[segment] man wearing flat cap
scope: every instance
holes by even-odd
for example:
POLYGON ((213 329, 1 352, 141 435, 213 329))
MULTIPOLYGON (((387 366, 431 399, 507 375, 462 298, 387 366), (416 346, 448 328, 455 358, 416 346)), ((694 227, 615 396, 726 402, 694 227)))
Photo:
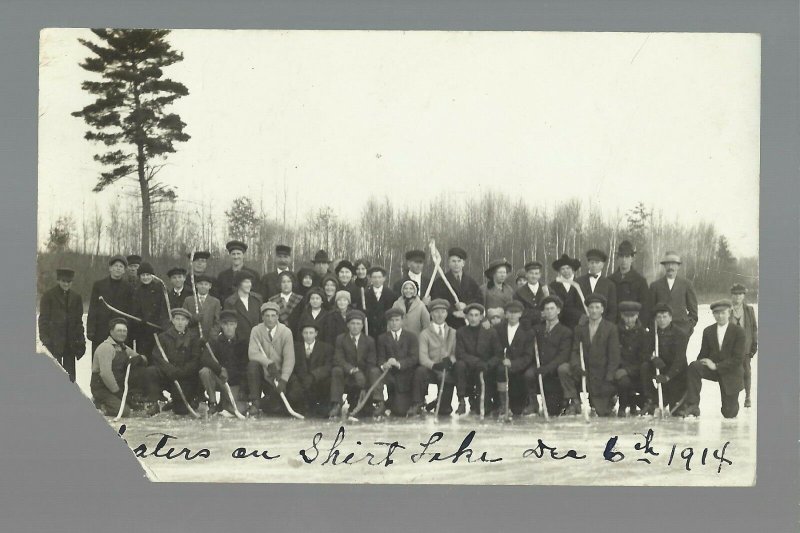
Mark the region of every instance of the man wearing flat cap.
MULTIPOLYGON (((363 312, 359 310, 349 310, 346 315, 346 323, 347 331, 337 336, 335 340, 333 366, 331 373, 331 401, 332 407, 328 417, 335 418, 340 415, 343 402, 343 397, 346 393, 348 402, 352 410, 357 404, 361 393, 366 391, 375 378, 380 373, 377 369, 377 359, 375 343, 374 339, 364 334, 364 323, 366 318, 363 312)), ((383 401, 381 389, 380 400, 376 391, 371 402, 379 408, 383 401)))
MULTIPOLYGON (((455 344, 456 330, 446 323, 451 306, 446 299, 434 299, 429 306, 431 324, 420 333, 419 340, 419 365, 415 370, 413 381, 412 399, 413 403, 406 415, 411 416, 425 413, 426 406, 425 401, 429 385, 434 382, 440 388, 443 371, 445 376, 444 388, 441 392, 442 398, 439 414, 448 415, 452 412, 452 397, 454 386, 456 381, 453 369, 455 362, 455 344)), ((431 410, 436 405, 434 400, 433 405, 429 404, 431 410)))
POLYGON ((700 351, 696 360, 689 364, 687 375, 687 390, 684 403, 681 407, 679 414, 683 416, 700 416, 699 402, 703 379, 719 382, 721 402, 721 412, 724 418, 736 418, 739 408, 738 397, 740 391, 744 388, 743 375, 743 362, 745 355, 745 333, 742 327, 730 322, 731 304, 730 300, 721 300, 710 304, 715 323, 703 329, 700 351))
POLYGON ((666 274, 662 277, 650 284, 653 305, 663 303, 669 305, 673 312, 673 325, 685 333, 690 338, 698 321, 698 314, 697 297, 692 282, 684 277, 679 277, 678 273, 681 265, 681 258, 676 252, 667 251, 661 261, 666 274))
POLYGON ((488 370, 493 375, 493 379, 497 384, 497 409, 493 414, 498 415, 505 412, 506 389, 508 391, 509 407, 511 412, 516 415, 520 415, 527 405, 529 398, 527 386, 524 377, 524 373, 533 362, 534 356, 534 332, 530 329, 526 329, 519 323, 524 309, 519 301, 514 300, 504 306, 505 319, 495 329, 504 356, 488 370), (508 370, 508 382, 506 381, 505 372, 506 366, 508 370))
POLYGON ((663 401, 666 408, 671 410, 675 408, 681 400, 686 392, 687 384, 687 358, 686 354, 688 339, 685 333, 672 324, 672 309, 664 303, 653 306, 654 323, 649 334, 649 344, 651 353, 642 366, 642 385, 648 400, 642 410, 644 414, 653 414, 658 406, 657 388, 653 383, 654 379, 661 383, 663 401), (658 357, 655 357, 655 340, 656 330, 658 341, 658 357), (655 372, 656 367, 659 371, 659 377, 655 372))
POLYGON ((617 319, 617 297, 615 284, 607 277, 602 273, 608 258, 607 254, 599 249, 591 249, 586 253, 588 273, 579 276, 576 280, 582 289, 584 297, 594 294, 602 295, 606 301, 606 307, 604 313, 604 318, 612 323, 616 323, 617 319))
POLYGON ((364 298, 365 298, 366 308, 362 308, 360 297, 360 289, 356 291, 351 291, 351 295, 358 294, 359 296, 354 307, 361 310, 365 313, 370 336, 376 339, 383 333, 387 331, 387 320, 385 316, 386 311, 392 308, 398 297, 391 289, 385 286, 386 270, 380 266, 372 266, 368 271, 368 276, 370 280, 370 286, 365 289, 364 298))
POLYGON ((585 373, 590 403, 598 416, 604 417, 612 415, 613 405, 612 401, 616 393, 615 374, 620 365, 620 349, 617 325, 603 318, 606 301, 602 295, 594 294, 587 297, 585 301, 588 311, 588 321, 575 327, 571 360, 569 364, 562 364, 558 370, 565 396, 570 403, 567 409, 567 414, 579 414, 581 410, 578 393, 578 387, 581 383, 581 376, 585 373), (581 347, 583 355, 585 370, 581 366, 581 347))
POLYGON ((236 412, 230 403, 230 399, 225 392, 224 383, 228 383, 237 408, 244 412, 247 408, 247 388, 248 342, 237 338, 236 331, 238 324, 237 314, 231 310, 220 311, 220 331, 209 339, 208 342, 215 357, 211 356, 207 346, 203 346, 201 352, 199 378, 206 392, 208 400, 210 414, 223 410, 232 415, 236 412), (221 391, 219 408, 216 403, 216 392, 221 391))
MULTIPOLYGON (((92 355, 98 347, 107 337, 109 320, 117 315, 106 307, 100 300, 101 296, 106 303, 122 312, 129 313, 132 306, 133 291, 130 284, 123 279, 127 263, 123 256, 117 255, 110 258, 108 262, 109 277, 96 281, 93 285, 89 302, 86 331, 87 338, 91 341, 92 355)), ((131 340, 127 341, 132 344, 131 340)))
POLYGON ((469 410, 471 414, 478 414, 480 410, 480 379, 482 373, 484 386, 484 412, 492 412, 496 394, 496 381, 489 379, 489 368, 493 368, 501 361, 503 352, 495 328, 486 328, 481 325, 484 319, 485 308, 480 303, 471 303, 465 309, 468 324, 456 331, 455 363, 456 389, 459 401, 456 414, 461 415, 466 414, 466 399, 469 399, 469 410))
POLYGON ((205 276, 208 272, 208 261, 212 255, 207 251, 195 251, 194 253, 190 252, 187 254, 187 258, 191 260, 190 271, 187 271, 186 279, 184 283, 185 286, 188 290, 190 295, 193 294, 192 277, 192 273, 196 277, 201 275, 205 276))
MULTIPOLYGON (((124 392, 126 371, 129 364, 131 368, 128 380, 128 388, 142 390, 146 385, 146 375, 147 357, 138 353, 125 344, 127 339, 128 323, 124 318, 112 318, 108 326, 109 335, 106 340, 101 343, 92 362, 92 371, 90 385, 94 405, 107 416, 116 416, 119 412, 124 392)), ((128 400, 121 416, 126 417, 130 415, 132 402, 128 400)), ((132 401, 132 396, 129 392, 128 399, 132 401)))
MULTIPOLYGON (((142 319, 145 323, 131 322, 128 327, 128 338, 135 340, 136 350, 149 356, 152 352, 155 345, 153 334, 168 330, 171 324, 167 304, 163 295, 163 289, 160 282, 155 281, 153 266, 148 262, 143 262, 138 269, 139 282, 133 294, 132 315, 142 319), (160 326, 161 331, 147 324, 147 322, 160 326)), ((150 364, 155 364, 154 360, 150 357, 150 364)))
POLYGON ((193 294, 187 297, 184 301, 183 308, 189 311, 192 315, 192 329, 199 334, 202 328, 202 334, 205 339, 213 339, 219 334, 220 328, 220 314, 222 310, 222 304, 218 299, 210 294, 215 279, 205 274, 199 274, 195 276, 195 283, 197 294, 197 299, 193 294))
POLYGON ((262 303, 260 296, 252 292, 252 285, 255 279, 256 274, 249 270, 242 269, 236 272, 235 281, 236 291, 223 302, 223 310, 231 310, 236 312, 238 323, 236 331, 237 338, 247 341, 249 341, 251 330, 257 325, 261 323, 261 314, 260 310, 262 303))
POLYGON ((406 266, 402 278, 393 285, 392 290, 395 294, 400 295, 402 285, 405 281, 412 280, 416 283, 419 290, 420 297, 424 296, 431 278, 422 274, 426 257, 425 251, 419 250, 410 250, 405 253, 406 266))
POLYGON ((615 379, 618 391, 619 403, 617 413, 618 417, 624 417, 629 407, 631 417, 638 414, 638 408, 642 407, 645 401, 642 374, 642 366, 651 359, 652 347, 650 335, 639 319, 642 304, 632 301, 621 301, 618 306, 621 317, 617 325, 619 338, 621 363, 615 374, 615 379))
POLYGON ((528 389, 529 401, 522 415, 535 414, 538 410, 536 394, 543 394, 549 416, 558 416, 565 408, 564 396, 558 372, 559 366, 563 364, 569 364, 571 354, 573 334, 571 329, 560 323, 559 316, 563 304, 558 296, 550 295, 542 299, 541 306, 541 314, 543 321, 533 328, 536 343, 534 350, 538 347, 540 366, 533 365, 529 366, 524 375, 528 389), (540 390, 538 378, 541 374, 544 390, 540 390))
POLYGON ((636 250, 630 241, 625 240, 620 243, 617 252, 617 259, 618 269, 608 278, 615 284, 617 302, 628 301, 638 302, 641 306, 639 313, 639 321, 649 329, 651 320, 652 298, 647 281, 633 266, 634 257, 636 250))
POLYGON ((142 257, 137 254, 131 254, 126 257, 127 264, 124 278, 131 286, 135 290, 139 283, 138 270, 142 262, 142 257))
POLYGON ((299 406, 300 412, 319 417, 326 417, 330 409, 331 370, 333 362, 333 346, 320 340, 318 336, 320 327, 318 322, 311 319, 307 319, 298 325, 300 333, 296 338, 295 345, 295 364, 293 376, 302 388, 304 405, 299 406))
MULTIPOLYGON (((404 310, 397 308, 391 308, 384 312, 388 330, 377 337, 377 364, 380 371, 389 371, 384 380, 387 390, 388 403, 386 405, 394 416, 405 416, 412 402, 412 390, 414 371, 419 362, 419 341, 417 335, 410 331, 403 328, 404 310)), ((379 385, 376 389, 380 395, 379 400, 383 400, 383 387, 379 385)))
POLYGON ((293 335, 289 328, 279 322, 280 307, 275 302, 266 302, 260 306, 262 322, 251 329, 248 353, 249 361, 247 370, 249 408, 248 415, 255 416, 261 411, 274 414, 286 412, 280 394, 284 393, 293 408, 303 403, 303 387, 292 377, 296 359, 293 335))
POLYGON ((430 299, 444 299, 450 304, 450 310, 446 323, 452 328, 457 329, 465 325, 464 309, 468 304, 482 301, 479 286, 474 279, 464 272, 464 268, 467 257, 466 251, 459 247, 454 247, 448 250, 448 269, 445 275, 458 298, 458 303, 441 277, 437 275, 431 285, 430 299))
POLYGON ((71 381, 75 383, 76 377, 75 361, 83 356, 86 350, 86 343, 82 318, 83 312, 82 297, 71 289, 75 274, 72 269, 60 268, 55 271, 57 284, 43 294, 40 301, 38 321, 39 339, 48 351, 66 371, 71 381))
POLYGON ((168 290, 168 297, 171 309, 172 308, 182 307, 184 302, 187 297, 191 296, 191 288, 186 285, 187 270, 181 267, 172 267, 167 273, 170 286, 168 290))
POLYGON ((236 277, 236 273, 240 271, 245 271, 251 274, 252 286, 251 290, 260 296, 259 289, 256 284, 260 278, 260 274, 256 271, 244 265, 244 257, 248 247, 244 242, 237 240, 232 240, 225 244, 231 260, 231 266, 225 269, 218 274, 216 281, 212 288, 212 295, 216 297, 224 305, 225 300, 237 291, 236 277))
POLYGON ((265 274, 261 281, 261 285, 264 299, 267 300, 281 292, 281 287, 280 276, 285 273, 291 276, 294 284, 298 284, 295 274, 290 268, 291 264, 291 254, 292 250, 290 246, 283 244, 279 244, 275 246, 275 254, 274 258, 275 266, 274 270, 265 274))
POLYGON ((479 287, 480 295, 480 301, 486 309, 493 309, 502 308, 513 299, 514 289, 507 277, 512 270, 512 265, 504 259, 500 259, 492 261, 484 272, 484 276, 487 281, 479 287))
POLYGON ((556 279, 549 284, 550 294, 554 295, 559 297, 563 304, 560 315, 560 322, 567 327, 573 329, 578 323, 581 317, 585 315, 583 303, 576 286, 580 287, 575 280, 574 276, 576 271, 581 267, 581 262, 576 258, 571 258, 565 253, 561 257, 552 263, 552 267, 558 274, 556 279))
POLYGON ((540 305, 544 298, 549 295, 549 287, 540 282, 542 274, 544 269, 542 263, 534 260, 526 263, 524 270, 524 284, 516 288, 513 298, 522 303, 524 309, 521 321, 528 329, 541 323, 541 314, 540 305))
POLYGON ((751 360, 757 352, 758 348, 758 328, 754 308, 745 302, 745 296, 748 292, 746 287, 740 283, 736 283, 731 288, 731 300, 732 304, 731 313, 731 322, 743 328, 745 332, 745 355, 743 363, 745 396, 744 407, 747 408, 751 407, 751 360))

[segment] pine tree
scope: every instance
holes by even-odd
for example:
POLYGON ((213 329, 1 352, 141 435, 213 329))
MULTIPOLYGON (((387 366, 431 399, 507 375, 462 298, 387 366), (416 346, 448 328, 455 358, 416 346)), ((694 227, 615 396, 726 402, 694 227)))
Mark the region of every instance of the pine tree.
POLYGON ((164 77, 163 68, 183 60, 183 55, 172 48, 165 38, 169 34, 169 30, 123 29, 92 29, 92 33, 103 42, 99 44, 83 39, 78 40, 94 54, 79 64, 84 70, 101 75, 102 81, 84 81, 80 87, 90 94, 97 96, 96 101, 71 115, 82 118, 91 128, 85 135, 85 139, 102 143, 108 150, 93 157, 109 170, 102 172, 93 190, 97 193, 127 176, 138 182, 141 202, 141 253, 146 257, 150 255, 151 222, 153 205, 158 202, 176 200, 175 190, 155 179, 168 153, 175 153, 174 143, 188 141, 190 136, 183 131, 186 125, 178 115, 165 110, 177 99, 188 94, 188 90, 183 84, 164 77))

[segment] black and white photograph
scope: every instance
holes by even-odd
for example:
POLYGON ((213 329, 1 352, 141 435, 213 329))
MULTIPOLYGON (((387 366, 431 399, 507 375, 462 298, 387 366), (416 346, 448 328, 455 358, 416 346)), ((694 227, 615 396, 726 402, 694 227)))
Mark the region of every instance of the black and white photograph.
POLYGON ((610 33, 594 32, 132 29, 46 28, 39 38, 38 181, 36 280, 36 348, 131 450, 149 481, 167 482, 750 487, 756 483, 759 328, 759 231, 761 39, 756 33, 610 33))

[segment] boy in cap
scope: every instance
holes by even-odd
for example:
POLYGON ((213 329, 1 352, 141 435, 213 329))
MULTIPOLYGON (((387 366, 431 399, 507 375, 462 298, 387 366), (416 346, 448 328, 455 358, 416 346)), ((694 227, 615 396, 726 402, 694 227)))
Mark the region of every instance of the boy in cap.
POLYGON ((282 291, 281 283, 281 275, 285 274, 290 276, 294 284, 297 284, 297 280, 294 274, 290 269, 291 261, 291 247, 284 244, 279 244, 275 246, 275 270, 271 271, 264 275, 261 282, 261 286, 263 290, 263 297, 267 300, 277 295, 282 291))
POLYGON ((131 286, 135 290, 139 283, 138 270, 142 262, 142 256, 135 254, 131 254, 126 257, 127 264, 126 268, 125 279, 131 286))
POLYGON ((647 402, 643 409, 644 414, 653 414, 658 405, 657 389, 653 384, 654 379, 661 383, 663 400, 665 408, 674 409, 681 400, 686 392, 687 382, 687 360, 686 353, 688 338, 685 333, 672 324, 672 311, 668 304, 658 304, 653 308, 654 326, 649 335, 649 353, 642 367, 642 384, 647 398, 647 402), (655 358, 655 330, 658 336, 659 356, 655 358), (657 377, 655 373, 657 367, 660 375, 657 377))
POLYGON ((233 310, 237 315, 238 325, 236 331, 237 337, 242 340, 249 341, 251 330, 261 322, 262 315, 260 310, 262 303, 260 297, 251 290, 255 275, 251 271, 242 269, 236 273, 236 291, 223 302, 223 310, 233 310))
POLYGON ((557 278, 549 284, 550 294, 558 296, 563 304, 560 315, 560 322, 571 329, 574 329, 581 317, 585 315, 583 304, 578 291, 574 286, 576 283, 574 277, 575 272, 580 268, 581 262, 577 259, 570 258, 567 254, 563 254, 560 258, 553 262, 551 266, 558 274, 557 278))
POLYGON ((581 382, 581 378, 585 373, 590 403, 599 417, 611 416, 613 406, 612 401, 616 391, 615 376, 620 364, 620 350, 617 326, 603 318, 606 300, 602 295, 596 294, 587 297, 585 301, 588 311, 588 321, 575 327, 571 360, 569 364, 560 364, 558 371, 565 397, 569 400, 567 414, 579 414, 581 410, 577 386, 581 382), (581 346, 583 350, 585 370, 581 367, 581 346))
POLYGON ((456 331, 455 362, 454 372, 456 377, 456 389, 459 401, 456 415, 466 414, 466 399, 469 399, 470 413, 477 415, 480 411, 480 374, 484 374, 484 407, 486 412, 492 411, 496 388, 496 382, 490 378, 488 370, 496 365, 502 358, 503 351, 495 329, 483 327, 484 307, 478 303, 473 303, 464 308, 468 324, 456 331))
POLYGON ((743 368, 743 374, 745 393, 744 407, 747 408, 751 407, 751 360, 757 352, 758 346, 758 328, 754 309, 751 305, 744 303, 747 288, 743 284, 736 283, 731 288, 731 322, 743 328, 745 332, 745 354, 743 368))
POLYGON ((75 273, 72 269, 60 268, 56 270, 57 284, 43 294, 40 301, 38 322, 39 336, 41 342, 68 374, 70 381, 75 382, 76 378, 75 361, 80 359, 86 352, 86 340, 84 336, 84 328, 82 319, 83 307, 81 296, 71 290, 75 273))
POLYGON ((158 336, 160 346, 156 344, 151 355, 155 363, 147 368, 148 401, 155 402, 161 399, 162 391, 169 390, 171 395, 172 409, 175 414, 184 415, 189 412, 174 384, 175 380, 179 383, 188 401, 192 407, 197 407, 197 394, 199 386, 198 373, 200 369, 200 353, 201 349, 199 338, 187 329, 191 316, 189 312, 182 308, 175 308, 170 311, 172 316, 172 326, 158 336))
POLYGON ((647 281, 633 266, 634 257, 636 250, 629 241, 625 240, 620 243, 617 252, 617 259, 618 269, 608 278, 615 284, 618 302, 627 301, 637 302, 642 306, 639 315, 639 321, 649 329, 652 320, 651 316, 652 300, 647 281))
POLYGON ((540 307, 541 303, 545 297, 549 296, 549 288, 545 285, 541 284, 540 281, 543 269, 543 265, 538 261, 529 261, 524 268, 524 283, 516 288, 513 298, 521 303, 524 309, 521 321, 528 328, 538 325, 541 321, 541 314, 540 307))
POLYGON ((594 294, 602 295, 607 302, 604 313, 604 319, 616 324, 617 318, 617 297, 615 284, 605 276, 603 274, 603 269, 608 259, 607 254, 599 249, 591 249, 586 252, 588 272, 576 279, 577 283, 581 286, 584 297, 594 294))
POLYGON ((637 395, 644 395, 642 372, 643 365, 650 360, 652 351, 652 342, 648 332, 639 320, 639 313, 641 309, 641 303, 630 301, 624 301, 619 303, 619 312, 623 318, 617 324, 620 346, 620 368, 616 370, 615 379, 619 395, 618 417, 624 417, 629 407, 631 416, 637 415, 637 408, 643 406, 637 395))
POLYGON ((205 274, 196 274, 194 280, 197 293, 197 300, 193 294, 185 299, 182 307, 192 314, 192 321, 193 329, 199 334, 201 328, 204 339, 213 339, 219 334, 220 328, 220 314, 222 310, 222 306, 219 300, 210 294, 213 284, 213 278, 205 274))
POLYGON ((220 407, 231 414, 235 412, 224 389, 224 384, 227 383, 240 411, 246 410, 246 384, 248 359, 248 343, 241 339, 237 338, 236 332, 238 321, 236 313, 230 310, 221 311, 219 318, 221 330, 210 338, 208 342, 216 358, 216 362, 205 345, 201 350, 199 378, 206 392, 210 415, 220 411, 217 405, 216 391, 220 391, 220 407))
POLYGON ((506 407, 515 415, 521 414, 529 399, 528 391, 523 374, 533 362, 534 356, 534 332, 521 326, 520 321, 524 309, 519 301, 514 300, 504 305, 505 320, 495 328, 503 355, 499 362, 490 367, 490 372, 494 372, 494 380, 497 384, 498 408, 494 414, 500 415, 506 411, 506 407), (506 390, 508 393, 509 406, 506 406, 506 390), (508 371, 508 382, 506 378, 506 367, 508 371))
POLYGON ((123 312, 129 313, 131 309, 133 292, 131 285, 123 279, 127 263, 124 257, 118 255, 110 258, 108 262, 109 268, 109 277, 96 281, 93 285, 89 302, 86 331, 87 337, 91 342, 91 349, 93 355, 97 348, 107 337, 109 320, 117 314, 108 309, 100 300, 101 295, 106 303, 123 312))
POLYGON ((168 291, 168 297, 171 308, 178 308, 183 307, 183 304, 186 298, 192 295, 191 289, 186 285, 187 271, 186 269, 179 267, 172 267, 167 273, 170 284, 168 291))
MULTIPOLYGON (((335 418, 340 416, 343 402, 343 395, 347 393, 349 405, 354 408, 358 401, 358 396, 361 392, 366 390, 378 374, 376 349, 374 339, 363 333, 365 317, 364 313, 358 310, 347 311, 346 318, 347 332, 338 335, 335 341, 333 367, 331 373, 331 401, 332 407, 328 417, 335 418)), ((373 397, 378 409, 382 409, 383 399, 377 400, 377 394, 373 397)), ((337 301, 339 297, 337 292, 337 301)))
MULTIPOLYGON (((252 284, 261 277, 258 272, 244 265, 244 257, 248 247, 244 242, 237 240, 232 240, 225 244, 231 260, 231 266, 218 274, 216 282, 213 287, 213 295, 221 302, 223 302, 237 291, 238 285, 236 279, 236 274, 241 271, 249 272, 252 284)), ((254 286, 252 290, 258 294, 258 288, 254 286)))
POLYGON ((301 387, 305 405, 298 406, 303 412, 323 417, 328 415, 331 384, 331 369, 333 358, 333 346, 318 339, 319 324, 313 320, 307 320, 299 324, 300 335, 295 343, 295 364, 293 375, 301 387))
POLYGON ((426 257, 425 251, 420 250, 411 250, 406 252, 405 256, 406 264, 406 269, 402 277, 392 288, 393 293, 400 295, 402 284, 406 281, 411 280, 415 282, 419 290, 419 295, 424 295, 430 282, 430 278, 422 273, 426 257))
POLYGON ((258 414, 260 410, 272 413, 276 413, 285 409, 279 394, 284 393, 292 406, 299 406, 302 400, 302 391, 295 380, 291 379, 295 364, 294 338, 288 327, 279 322, 280 307, 275 302, 265 302, 260 308, 262 323, 253 327, 250 336, 248 352, 249 361, 247 369, 249 402, 248 413, 252 416, 258 414), (265 396, 262 401, 262 391, 265 396))
POLYGON ((703 379, 719 382, 721 401, 721 412, 724 418, 736 418, 739 409, 738 394, 744 388, 743 377, 743 360, 745 356, 745 333, 742 327, 730 322, 731 302, 727 300, 719 300, 710 305, 716 323, 703 329, 700 351, 696 360, 689 364, 687 375, 687 390, 685 400, 680 412, 682 416, 700 416, 699 402, 703 379))
POLYGON ((441 384, 442 373, 445 372, 444 388, 440 393, 442 397, 440 414, 449 415, 452 411, 452 396, 455 383, 455 373, 453 369, 455 362, 455 329, 446 323, 450 309, 450 303, 443 299, 435 299, 430 304, 429 309, 432 321, 428 328, 422 331, 419 337, 419 363, 414 372, 412 395, 413 403, 406 415, 411 416, 424 413, 425 405, 425 398, 430 383, 436 383, 440 388, 441 384))
MULTIPOLYGON (((373 266, 368 270, 371 286, 365 289, 365 296, 366 308, 361 310, 364 311, 369 329, 369 335, 376 339, 383 333, 387 331, 387 321, 385 315, 386 311, 392 307, 398 297, 392 290, 384 286, 386 275, 386 270, 380 266, 373 266)), ((358 299, 355 308, 361 308, 360 301, 360 290, 358 299)))
MULTIPOLYGON (((414 370, 419 362, 419 341, 417 335, 403 328, 404 311, 397 308, 390 308, 385 313, 385 319, 389 330, 380 334, 377 339, 377 364, 381 372, 389 368, 389 372, 384 379, 388 394, 388 406, 394 416, 405 416, 412 402, 411 394, 413 383, 414 370)), ((379 385, 376 389, 375 400, 382 401, 383 397, 383 387, 379 385)), ((375 413, 381 415, 382 411, 375 413)))
MULTIPOLYGON (((90 384, 94 405, 107 416, 116 416, 119 412, 124 391, 126 369, 129 364, 131 369, 128 381, 129 389, 143 385, 145 378, 144 368, 147 364, 147 358, 124 344, 127 339, 127 321, 123 318, 112 318, 109 324, 109 337, 99 345, 92 362, 92 373, 90 384)), ((122 415, 126 417, 130 415, 130 403, 126 403, 122 415)))
POLYGON ((559 316, 563 304, 557 296, 551 295, 543 298, 540 305, 541 309, 542 322, 533 328, 535 339, 534 351, 538 345, 539 357, 539 366, 533 365, 529 366, 524 375, 529 393, 528 405, 523 412, 523 415, 535 414, 538 410, 536 395, 542 393, 549 415, 557 416, 565 409, 564 396, 558 371, 560 365, 569 363, 572 345, 573 333, 571 329, 560 323, 559 316), (540 390, 538 378, 541 374, 544 391, 540 390))
POLYGON ((458 297, 458 304, 441 277, 437 276, 433 282, 430 294, 430 299, 442 299, 448 302, 450 306, 450 313, 447 318, 447 323, 452 329, 457 329, 465 325, 464 310, 468 304, 480 302, 481 298, 479 286, 475 280, 463 271, 467 257, 466 251, 458 246, 448 249, 448 269, 445 276, 458 297))
MULTIPOLYGON (((139 282, 133 294, 132 315, 144 321, 161 326, 162 330, 158 330, 144 323, 130 323, 128 337, 136 340, 136 348, 140 353, 151 354, 155 345, 153 334, 168 329, 170 325, 170 319, 168 309, 163 294, 163 290, 160 283, 154 282, 154 270, 151 264, 143 261, 138 270, 139 282)), ((155 364, 151 357, 150 363, 155 364)))
POLYGON ((681 330, 690 338, 698 321, 697 297, 692 282, 684 277, 678 277, 678 273, 681 263, 681 258, 676 252, 668 251, 660 263, 664 266, 665 275, 651 284, 650 289, 653 304, 667 304, 673 311, 673 325, 681 330))

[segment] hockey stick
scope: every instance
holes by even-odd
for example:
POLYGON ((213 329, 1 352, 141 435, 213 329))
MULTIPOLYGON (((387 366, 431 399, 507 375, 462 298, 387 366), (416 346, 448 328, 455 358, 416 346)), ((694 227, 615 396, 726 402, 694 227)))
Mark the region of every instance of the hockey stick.
MULTIPOLYGON (((365 290, 363 286, 360 289, 361 300, 362 308, 366 316, 366 311, 365 290)), ((368 319, 365 319, 364 324, 364 331, 366 335, 369 335, 369 330, 368 319)))
POLYGON ((684 394, 677 404, 670 411, 670 415, 673 415, 684 402, 686 398, 686 393, 684 393, 684 394))
MULTIPOLYGON (((131 365, 128 359, 124 381, 123 395, 121 400, 121 404, 116 417, 112 420, 115 422, 119 421, 123 414, 125 406, 129 388, 129 378, 131 365)), ((134 351, 136 351, 136 342, 134 339, 134 351)))
POLYGON ((570 285, 575 288, 579 295, 581 302, 582 305, 586 314, 588 315, 588 308, 585 303, 585 297, 581 287, 580 286, 574 279, 570 280, 570 285))
MULTIPOLYGON (((508 422, 510 419, 509 393, 509 374, 508 369, 509 367, 504 364, 505 389, 504 393, 505 399, 505 406, 504 421, 508 422)), ((504 351, 503 361, 507 360, 507 347, 504 351)))
POLYGON ((391 367, 387 367, 382 373, 368 389, 363 397, 356 406, 350 414, 350 416, 354 416, 362 410, 371 397, 378 385, 382 383, 383 380, 387 375, 391 367))
POLYGON ((163 330, 162 327, 150 322, 134 316, 124 312, 112 306, 105 300, 103 296, 99 296, 99 301, 105 305, 109 310, 118 314, 123 317, 130 319, 139 323, 145 324, 151 327, 159 330, 163 330))
POLYGON ((584 415, 584 418, 587 423, 590 421, 590 410, 589 395, 587 387, 586 372, 585 366, 583 344, 579 339, 580 359, 582 373, 581 377, 582 383, 582 392, 580 393, 581 409, 584 415))
MULTIPOLYGON (((193 250, 190 256, 191 282, 193 293, 195 312, 198 324, 198 331, 201 338, 204 338, 200 314, 198 296, 195 281, 195 276, 192 263, 195 255, 195 250, 193 250)), ((239 411, 231 389, 227 381, 224 381, 224 388, 232 407, 234 411, 234 415, 239 419, 245 419, 246 417, 239 411)), ((213 361, 222 367, 215 355, 208 341, 206 341, 205 345, 213 361)))
POLYGON ((446 373, 446 369, 442 369, 442 376, 440 385, 437 397, 436 404, 434 412, 435 420, 438 420, 438 417, 445 384, 446 373))
MULTIPOLYGON (((454 300, 456 306, 461 303, 454 289, 445 274, 441 266, 441 256, 435 246, 435 242, 432 238, 430 242, 431 255, 434 262, 434 274, 432 277, 429 288, 432 286, 436 273, 438 273, 447 288, 451 294, 454 300)), ((465 316, 464 320, 467 325, 469 324, 465 316)))
POLYGON ((480 402, 479 409, 480 419, 483 420, 485 416, 485 386, 484 373, 482 370, 479 374, 479 379, 481 388, 480 389, 480 402))
MULTIPOLYGON (((290 415, 301 420, 304 419, 304 416, 296 412, 291 406, 288 400, 283 392, 280 392, 280 396, 286 408, 290 415)), ((270 359, 267 356, 265 351, 259 342, 256 339, 256 344, 258 345, 259 349, 264 357, 268 360, 270 359)), ((277 389, 279 383, 277 379, 272 379, 273 383, 277 389)))
MULTIPOLYGON (((543 384, 543 377, 541 373, 538 373, 538 382, 542 400, 542 409, 545 421, 549 421, 549 414, 547 408, 545 394, 543 384)), ((537 370, 541 368, 539 353, 538 342, 535 338, 534 340, 535 354, 535 358, 536 366, 537 370)))
MULTIPOLYGON (((665 412, 664 408, 663 395, 662 384, 655 379, 657 388, 658 398, 658 409, 659 413, 657 415, 658 417, 663 418, 668 415, 668 411, 665 412)), ((659 344, 658 327, 656 322, 655 325, 654 333, 655 337, 655 358, 659 358, 659 344)), ((657 366, 655 369, 655 374, 656 378, 660 376, 660 372, 657 366)))
MULTIPOLYGON (((192 407, 189 403, 180 384, 176 378, 173 382, 184 404, 187 408, 190 413, 196 418, 200 418, 200 416, 192 407)), ((169 360, 161 344, 157 334, 153 334, 158 348, 164 360, 169 364, 169 360)))

